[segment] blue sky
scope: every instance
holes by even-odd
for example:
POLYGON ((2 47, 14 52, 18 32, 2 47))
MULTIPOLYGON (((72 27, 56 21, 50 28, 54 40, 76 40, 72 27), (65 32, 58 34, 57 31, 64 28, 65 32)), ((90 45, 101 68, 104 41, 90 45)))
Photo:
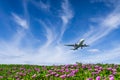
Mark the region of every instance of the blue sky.
POLYGON ((119 46, 120 40, 120 36, 119 38, 120 30, 120 4, 119 6, 120 1, 116 0, 108 0, 110 1, 102 0, 2 0, 4 1, 0 1, 0 63, 3 64, 36 64, 40 65, 61 64, 72 64, 76 62, 89 63, 120 63, 120 44, 119 46), (85 39, 85 43, 89 44, 91 46, 90 47, 74 51, 70 50, 72 48, 64 46, 64 44, 72 44, 79 41, 81 39, 85 39))

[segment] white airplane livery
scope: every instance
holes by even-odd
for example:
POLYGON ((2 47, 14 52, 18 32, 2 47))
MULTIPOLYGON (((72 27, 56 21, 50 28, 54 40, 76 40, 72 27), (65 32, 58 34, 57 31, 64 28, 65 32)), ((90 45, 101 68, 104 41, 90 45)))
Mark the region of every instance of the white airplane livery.
POLYGON ((84 45, 84 41, 86 40, 82 39, 78 42, 78 43, 66 45, 64 46, 71 46, 75 48, 71 49, 72 50, 77 50, 79 48, 83 49, 81 48, 86 47, 90 46, 85 44, 84 45))

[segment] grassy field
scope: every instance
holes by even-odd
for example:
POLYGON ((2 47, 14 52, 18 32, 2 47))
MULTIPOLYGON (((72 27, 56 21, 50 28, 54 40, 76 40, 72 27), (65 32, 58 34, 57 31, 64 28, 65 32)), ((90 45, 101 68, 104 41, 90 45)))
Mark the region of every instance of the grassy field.
POLYGON ((0 67, 0 80, 120 80, 120 65, 108 64, 87 64, 75 63, 77 64, 69 65, 61 65, 57 66, 57 65, 50 66, 46 66, 30 65, 17 65, 13 64, 9 65, 1 64, 0 67))

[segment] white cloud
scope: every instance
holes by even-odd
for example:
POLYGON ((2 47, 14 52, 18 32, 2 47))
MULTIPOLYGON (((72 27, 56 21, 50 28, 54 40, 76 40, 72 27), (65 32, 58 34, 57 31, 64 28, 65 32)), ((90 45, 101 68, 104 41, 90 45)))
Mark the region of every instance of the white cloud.
MULTIPOLYGON (((65 46, 61 44, 54 44, 57 43, 57 37, 59 34, 54 26, 56 25, 52 25, 50 22, 48 23, 43 20, 44 21, 40 21, 40 23, 42 27, 45 32, 46 42, 42 44, 44 45, 39 45, 39 47, 38 48, 34 48, 33 46, 28 47, 23 45, 22 40, 29 38, 28 37, 29 33, 28 32, 26 36, 26 33, 24 29, 28 29, 30 25, 29 22, 29 13, 27 9, 27 5, 26 0, 23 5, 24 11, 24 15, 26 19, 26 20, 21 18, 21 17, 14 13, 12 13, 14 20, 17 24, 23 28, 23 29, 19 28, 17 28, 17 32, 12 36, 11 37, 11 41, 10 39, 8 43, 7 41, 0 42, 0 44, 3 44, 0 47, 0 60, 6 57, 6 61, 5 59, 2 63, 11 64, 18 64, 16 63, 23 64, 27 63, 30 64, 67 64, 69 60, 69 63, 73 63, 74 62, 73 60, 74 56, 72 56, 72 51, 67 50, 65 46)), ((63 24, 62 33, 64 33, 65 29, 64 27, 68 27, 66 26, 69 21, 72 17, 71 13, 69 14, 70 10, 67 9, 69 8, 68 5, 69 5, 68 2, 64 2, 66 3, 63 3, 63 8, 62 6, 63 11, 63 15, 61 16, 64 16, 63 24), (67 12, 68 10, 69 12, 67 12), (66 18, 66 22, 65 20, 66 18)), ((48 5, 46 5, 41 2, 38 4, 42 4, 41 7, 42 8, 47 9, 44 7, 48 5)), ((36 40, 32 39, 31 39, 29 43, 30 44, 36 40)), ((36 2, 35 5, 38 5, 36 2)), ((61 39, 61 38, 62 37, 58 38, 61 39)))
POLYGON ((22 50, 21 51, 19 47, 14 45, 15 44, 11 44, 13 43, 11 42, 0 41, 1 46, 0 47, 0 55, 4 55, 2 56, 7 58, 11 57, 12 58, 14 56, 18 56, 18 57, 23 55, 23 51, 22 50))
POLYGON ((98 49, 89 49, 88 51, 93 53, 97 53, 101 51, 98 49))
POLYGON ((102 25, 103 25, 110 28, 114 29, 118 27, 119 27, 120 23, 120 14, 118 13, 114 13, 110 14, 103 22, 102 25))
POLYGON ((70 7, 70 2, 69 4, 68 0, 64 0, 64 2, 62 4, 62 11, 63 11, 61 15, 61 19, 62 19, 64 25, 66 25, 73 16, 73 12, 71 8, 70 7))
POLYGON ((26 20, 21 18, 17 15, 14 13, 12 13, 12 17, 13 16, 15 22, 23 28, 26 29, 28 29, 28 25, 26 20))
POLYGON ((88 44, 90 44, 95 43, 95 42, 100 40, 102 38, 108 35, 109 34, 115 29, 120 27, 120 14, 119 16, 120 12, 120 11, 114 11, 112 12, 107 16, 102 19, 100 20, 102 21, 97 22, 98 24, 97 28, 93 26, 87 33, 84 33, 86 34, 82 36, 86 39, 87 39, 88 44))
MULTIPOLYGON (((104 62, 108 62, 106 61, 111 60, 115 59, 113 60, 119 59, 120 55, 119 57, 120 53, 120 46, 117 46, 117 48, 114 48, 110 50, 101 51, 101 53, 100 54, 96 54, 89 56, 83 58, 85 59, 81 61, 86 62, 97 63, 102 62, 100 63, 104 62)), ((114 63, 115 63, 115 62, 114 61, 114 63)))
POLYGON ((49 11, 50 10, 50 6, 49 2, 45 3, 40 0, 41 1, 35 1, 31 0, 31 3, 35 5, 38 9, 43 9, 45 11, 49 11))
POLYGON ((30 26, 30 21, 28 9, 27 10, 28 6, 27 7, 28 3, 28 0, 23 0, 23 5, 24 13, 24 17, 26 20, 26 25, 29 26, 30 26))
POLYGON ((103 3, 108 7, 116 7, 116 4, 120 3, 119 2, 119 0, 90 0, 91 3, 103 3))
POLYGON ((72 9, 70 6, 70 4, 68 0, 64 0, 62 3, 61 8, 62 8, 62 12, 60 13, 60 17, 62 21, 61 32, 59 36, 58 43, 59 43, 62 38, 62 37, 68 26, 68 24, 73 17, 74 17, 72 9))
POLYGON ((16 47, 20 45, 23 38, 24 39, 26 35, 27 34, 23 31, 25 30, 20 29, 22 30, 18 29, 16 33, 12 36, 10 42, 11 40, 10 44, 17 46, 16 47))
POLYGON ((39 60, 38 63, 42 63, 46 64, 44 63, 49 64, 67 64, 68 60, 70 62, 68 63, 73 63, 73 60, 72 59, 76 56, 72 56, 72 51, 67 50, 65 46, 61 43, 62 44, 56 44, 57 42, 57 36, 60 34, 54 29, 52 28, 54 28, 53 25, 48 22, 49 23, 40 20, 39 21, 41 25, 45 31, 45 33, 46 31, 45 36, 47 40, 44 44, 45 45, 40 46, 37 53, 39 53, 34 57, 39 60), (44 58, 44 62, 43 60, 44 58), (48 59, 45 59, 46 58, 48 59))
MULTIPOLYGON (((68 0, 65 0, 62 4, 62 12, 60 17, 62 21, 62 26, 60 35, 61 35, 58 40, 58 38, 59 34, 56 29, 53 29, 53 26, 55 25, 49 25, 48 23, 44 21, 40 21, 40 23, 42 27, 45 32, 45 34, 44 34, 47 40, 42 46, 40 44, 38 48, 34 48, 35 47, 31 46, 32 48, 26 47, 22 47, 20 46, 21 42, 24 38, 28 38, 25 33, 24 30, 18 30, 17 32, 12 38, 9 42, 3 41, 0 40, 0 61, 3 61, 0 63, 9 63, 18 64, 16 63, 23 64, 27 63, 30 64, 62 64, 75 63, 77 60, 83 62, 89 62, 87 61, 94 62, 99 62, 106 61, 108 60, 117 58, 120 53, 120 46, 116 46, 119 48, 114 48, 113 50, 109 50, 102 52, 98 49, 90 49, 87 51, 94 52, 101 52, 101 54, 87 55, 89 56, 85 57, 82 55, 84 53, 74 55, 73 53, 79 53, 79 50, 75 52, 75 51, 68 50, 62 43, 60 44, 54 44, 59 40, 61 40, 64 33, 68 26, 67 25, 73 17, 73 12, 71 8, 70 7, 70 2, 69 4, 68 0), (76 55, 81 55, 84 57, 77 59, 76 59, 76 55), (2 59, 5 58, 5 60, 2 59), (52 28, 50 27, 52 26, 52 28)), ((91 44, 96 41, 98 41, 102 38, 107 35, 113 30, 119 27, 119 12, 117 11, 118 12, 113 12, 99 22, 98 21, 98 26, 97 30, 94 26, 90 28, 90 31, 84 35, 84 38, 87 39, 86 43, 87 41, 90 45, 91 44)), ((28 12, 26 6, 28 5, 24 4, 24 10, 26 16, 27 14, 26 20, 25 20, 21 18, 17 15, 13 13, 12 15, 13 15, 15 22, 23 28, 26 29, 30 28, 29 27, 28 23, 29 19, 28 19, 29 17, 28 12)), ((42 7, 40 8, 46 9, 48 8, 47 5, 42 2, 43 3, 36 3, 35 1, 35 5, 40 6, 42 7), (42 6, 38 4, 43 4, 42 6)), ((29 41, 29 44, 36 41, 33 39, 32 38, 30 43, 29 41)))
POLYGON ((73 61, 74 56, 72 56, 72 51, 68 50, 63 46, 65 45, 52 45, 44 46, 44 45, 41 47, 37 49, 32 48, 32 50, 28 50, 30 49, 26 47, 22 47, 11 44, 11 42, 7 43, 9 42, 0 42, 1 46, 0 44, 0 58, 1 56, 0 60, 2 60, 4 57, 5 61, 4 59, 1 63, 8 64, 45 64, 43 65, 47 64, 45 65, 52 64, 50 65, 55 64, 68 64, 68 60, 70 64, 71 63, 74 63, 74 59, 73 61))
MULTIPOLYGON (((26 36, 25 28, 26 29, 28 29, 30 25, 29 22, 29 13, 27 9, 27 5, 26 0, 23 5, 24 11, 24 15, 26 19, 26 20, 17 15, 18 14, 12 13, 12 17, 13 17, 15 22, 20 26, 23 28, 17 28, 17 32, 13 35, 9 41, 1 41, 0 39, 0 61, 3 61, 0 63, 13 64, 18 64, 16 63, 23 64, 27 63, 30 64, 67 64, 69 60, 69 63, 73 63, 75 61, 73 60, 74 56, 72 55, 72 51, 66 49, 66 48, 62 43, 60 44, 54 44, 57 43, 57 39, 56 39, 59 34, 56 29, 52 29, 55 28, 52 26, 55 26, 44 21, 40 21, 40 23, 42 27, 45 32, 45 34, 44 34, 47 40, 43 45, 39 45, 39 47, 37 48, 32 47, 34 46, 27 47, 29 46, 24 46, 24 43, 22 43, 22 40, 24 40, 28 38, 29 33, 28 32, 26 36), (5 60, 1 60, 4 58, 6 58, 5 60), (50 25, 51 26, 53 27, 51 29, 50 25)), ((63 20, 63 27, 64 27, 66 27, 67 24, 72 17, 71 13, 69 14, 70 10, 67 9, 69 8, 68 5, 69 5, 67 1, 66 0, 64 4, 63 2, 63 15, 65 20, 67 21, 63 20), (67 12, 68 10, 69 12, 67 12)), ((27 43, 32 44, 32 42, 35 42, 35 39, 31 39, 30 42, 27 43)), ((41 3, 39 4, 43 4, 42 6, 40 5, 40 6, 45 8, 45 4, 41 3)), ((35 5, 38 5, 36 2, 35 5)), ((64 28, 64 29, 63 33, 65 30, 65 28, 64 28)))
MULTIPOLYGON (((89 29, 91 30, 84 34, 86 35, 82 36, 86 39, 88 40, 86 41, 89 45, 93 45, 97 43, 96 42, 102 41, 99 39, 102 39, 109 34, 111 34, 112 31, 118 28, 120 28, 120 14, 119 16, 120 12, 120 9, 117 8, 120 6, 116 6, 114 10, 109 14, 108 15, 108 16, 100 18, 98 22, 97 21, 98 26, 96 27, 97 26, 93 26, 89 29)), ((113 46, 113 48, 109 50, 100 51, 100 53, 98 54, 90 55, 86 57, 84 57, 81 59, 79 59, 79 61, 87 63, 97 63, 102 62, 100 63, 104 62, 103 63, 111 60, 118 59, 120 56, 119 57, 120 53, 120 46, 118 44, 115 46, 113 46)), ((95 52, 100 50, 93 49, 91 49, 87 51, 90 51, 95 52)), ((115 63, 114 60, 113 62, 115 63)))
POLYGON ((39 4, 41 7, 42 8, 48 10, 49 10, 50 6, 49 4, 46 4, 41 1, 40 0, 39 4))
POLYGON ((72 56, 71 52, 66 49, 65 48, 63 45, 52 45, 54 46, 50 45, 47 47, 42 47, 40 48, 38 53, 40 53, 36 55, 36 59, 39 60, 36 62, 41 63, 49 63, 53 64, 58 63, 63 64, 67 64, 69 60, 69 63, 71 63, 74 61, 72 59, 74 58, 70 56, 72 56))
POLYGON ((47 41, 44 46, 48 46, 54 42, 55 42, 56 38, 56 37, 58 33, 54 31, 53 27, 54 26, 50 27, 52 25, 45 23, 47 22, 45 22, 41 20, 39 20, 40 24, 41 24, 45 31, 45 36, 47 39, 47 41))

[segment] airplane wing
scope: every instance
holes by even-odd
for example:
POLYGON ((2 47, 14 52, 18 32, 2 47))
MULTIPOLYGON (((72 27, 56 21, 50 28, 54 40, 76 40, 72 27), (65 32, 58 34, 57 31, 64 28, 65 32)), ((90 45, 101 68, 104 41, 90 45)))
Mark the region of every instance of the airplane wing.
POLYGON ((76 49, 69 49, 72 50, 78 50, 76 49))
POLYGON ((89 47, 89 45, 84 44, 83 46, 85 47, 89 47))
POLYGON ((74 44, 69 44, 71 45, 64 45, 67 46, 74 46, 74 44))

